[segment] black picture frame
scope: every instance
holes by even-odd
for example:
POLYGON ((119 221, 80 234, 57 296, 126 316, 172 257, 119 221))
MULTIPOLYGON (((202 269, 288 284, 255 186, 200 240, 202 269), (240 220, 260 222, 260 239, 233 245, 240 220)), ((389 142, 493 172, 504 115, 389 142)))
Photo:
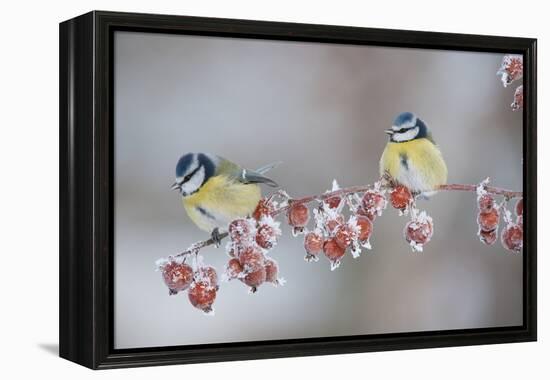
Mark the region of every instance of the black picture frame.
POLYGON ((536 109, 536 39, 408 31, 241 20, 94 11, 60 23, 60 327, 60 356, 93 369, 269 358, 452 346, 535 341, 537 336, 536 269, 537 214, 536 109), (523 162, 524 221, 523 278, 523 325, 512 327, 338 337, 116 350, 113 344, 113 36, 118 30, 163 33, 348 44, 523 54, 524 59, 523 162))

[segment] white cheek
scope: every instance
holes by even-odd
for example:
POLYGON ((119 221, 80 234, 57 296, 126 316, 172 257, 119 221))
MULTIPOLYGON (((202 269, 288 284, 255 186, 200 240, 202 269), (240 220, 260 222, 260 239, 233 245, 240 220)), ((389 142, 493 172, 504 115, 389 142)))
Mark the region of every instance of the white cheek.
POLYGON ((188 195, 195 192, 197 190, 198 190, 204 180, 205 176, 205 172, 204 167, 201 167, 192 177, 192 178, 181 186, 181 190, 183 194, 187 194, 188 195))
POLYGON ((396 133, 392 135, 393 140, 399 142, 408 141, 414 139, 417 135, 419 131, 419 127, 417 127, 402 133, 396 133))

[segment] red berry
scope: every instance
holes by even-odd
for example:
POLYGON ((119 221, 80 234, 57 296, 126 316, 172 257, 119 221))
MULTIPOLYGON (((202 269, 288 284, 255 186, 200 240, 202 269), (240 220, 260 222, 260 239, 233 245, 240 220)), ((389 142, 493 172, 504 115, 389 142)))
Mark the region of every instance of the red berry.
POLYGON ((250 272, 260 269, 258 268, 263 268, 265 259, 263 253, 257 248, 253 247, 249 247, 239 254, 239 261, 243 268, 246 272, 250 272))
POLYGON ((405 237, 408 242, 412 244, 414 250, 421 250, 423 245, 430 241, 433 234, 433 224, 430 217, 420 218, 408 222, 405 228, 405 237))
POLYGON ((278 283, 278 264, 275 260, 271 258, 267 258, 265 261, 265 266, 264 266, 266 273, 266 282, 268 282, 276 284, 278 283))
POLYGON ((512 104, 511 105, 512 111, 516 111, 523 108, 524 101, 523 90, 523 86, 521 85, 516 88, 516 89, 514 93, 514 100, 512 104))
POLYGON ((515 224, 508 224, 503 230, 501 236, 501 241, 503 246, 508 250, 516 252, 520 252, 523 246, 523 229, 521 225, 515 224))
POLYGON ((174 294, 180 291, 184 290, 189 287, 193 279, 193 269, 189 265, 182 263, 177 263, 173 261, 166 264, 162 267, 162 273, 164 281, 167 286, 170 290, 170 294, 174 294))
POLYGON ((379 215, 386 206, 386 200, 383 194, 376 190, 369 190, 365 192, 365 193, 362 199, 362 205, 365 211, 370 214, 374 215, 375 214, 379 215))
POLYGON ((409 189, 402 185, 398 185, 391 190, 390 195, 390 200, 393 207, 402 211, 404 210, 412 203, 413 199, 412 195, 409 189))
POLYGON ((523 216, 523 198, 522 198, 518 200, 515 207, 516 214, 519 218, 519 216, 523 216))
POLYGON ((277 241, 277 236, 281 233, 278 231, 271 225, 267 224, 263 224, 257 229, 256 240, 257 244, 261 247, 265 249, 271 249, 275 245, 277 241))
POLYGON ((494 207, 494 200, 492 196, 488 194, 483 194, 485 195, 481 195, 478 199, 478 207, 481 212, 487 212, 493 209, 494 207))
POLYGON ((372 222, 368 217, 359 215, 357 217, 357 224, 360 230, 358 238, 361 242, 368 241, 372 233, 373 226, 372 222))
POLYGON ((289 209, 287 214, 288 218, 288 222, 291 226, 295 227, 299 227, 301 228, 306 226, 309 220, 309 210, 307 206, 302 203, 296 203, 291 205, 289 209))
POLYGON ((259 221, 262 217, 266 216, 270 216, 271 214, 274 210, 273 204, 267 200, 265 199, 261 199, 252 215, 255 220, 259 221))
POLYGON ((338 208, 342 200, 341 197, 337 196, 334 196, 329 198, 324 201, 328 206, 329 208, 334 209, 338 208))
POLYGON ((377 214, 375 213, 371 213, 366 210, 361 206, 360 206, 357 211, 357 215, 367 217, 370 221, 374 221, 376 218, 377 214))
POLYGON ((332 233, 336 230, 338 226, 342 225, 344 222, 344 216, 341 214, 337 214, 334 218, 330 219, 326 222, 326 229, 331 233, 332 233))
POLYGON ((218 285, 218 278, 217 273, 214 267, 212 266, 203 266, 198 269, 198 274, 197 278, 198 282, 204 282, 210 284, 210 286, 215 287, 218 285))
POLYGON ((478 216, 478 224, 481 230, 490 231, 496 229, 499 223, 500 213, 497 208, 493 208, 488 211, 484 212, 480 212, 478 216))
POLYGON ((345 249, 351 245, 353 239, 355 234, 351 227, 347 224, 343 224, 338 227, 337 227, 334 239, 339 246, 344 249, 345 249))
POLYGON ((326 257, 332 262, 336 262, 340 260, 344 255, 345 253, 345 249, 343 248, 338 244, 334 238, 332 239, 326 240, 323 245, 323 250, 326 257))
POLYGON ((246 275, 245 277, 241 278, 241 281, 245 283, 247 286, 251 287, 251 292, 255 292, 257 288, 258 287, 266 281, 266 269, 263 267, 260 268, 247 274, 246 275))
POLYGON ((212 287, 206 282, 194 282, 189 289, 188 294, 189 299, 192 305, 197 308, 207 313, 212 312, 212 305, 216 297, 216 288, 212 287))
POLYGON ((236 278, 243 272, 243 268, 240 262, 237 258, 233 258, 227 263, 226 268, 226 272, 227 276, 231 279, 235 279, 236 278))
POLYGON ((308 232, 305 236, 304 241, 304 245, 306 252, 310 255, 318 255, 323 249, 324 238, 321 235, 314 232, 308 232))
POLYGON ((253 227, 249 220, 245 219, 236 219, 229 224, 228 230, 230 238, 234 243, 239 245, 244 244, 250 241, 253 237, 253 227))
POLYGON ((489 231, 479 230, 478 234, 481 242, 482 242, 487 245, 491 245, 495 243, 497 239, 497 229, 496 229, 489 231))

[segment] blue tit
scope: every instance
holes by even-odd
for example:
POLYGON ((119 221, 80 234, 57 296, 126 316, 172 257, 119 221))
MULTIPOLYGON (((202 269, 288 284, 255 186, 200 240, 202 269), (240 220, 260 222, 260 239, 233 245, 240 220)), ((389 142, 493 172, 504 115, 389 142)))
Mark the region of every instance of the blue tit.
POLYGON ((175 172, 176 180, 172 186, 172 190, 178 190, 182 196, 184 208, 192 221, 201 229, 211 233, 213 238, 216 242, 221 231, 225 231, 232 220, 251 215, 255 209, 261 197, 261 190, 259 184, 265 184, 274 187, 278 186, 274 181, 262 175, 280 163, 270 164, 256 170, 247 170, 234 163, 216 155, 201 153, 189 153, 182 156, 177 163, 175 172))
POLYGON ((434 141, 426 124, 414 114, 409 112, 404 112, 397 116, 391 129, 386 130, 389 140, 381 157, 380 164, 380 176, 387 172, 391 177, 417 194, 428 196, 432 195, 439 185, 445 184, 447 180, 447 167, 440 151, 434 141))

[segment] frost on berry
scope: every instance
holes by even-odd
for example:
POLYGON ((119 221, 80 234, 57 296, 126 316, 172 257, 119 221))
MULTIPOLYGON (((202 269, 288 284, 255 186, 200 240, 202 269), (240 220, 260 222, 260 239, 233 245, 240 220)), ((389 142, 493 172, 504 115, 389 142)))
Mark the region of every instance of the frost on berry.
POLYGON ((259 221, 262 217, 269 216, 274 212, 275 208, 273 203, 269 200, 264 198, 259 201, 257 206, 252 215, 255 220, 259 221))
POLYGON ((350 225, 346 224, 341 224, 335 229, 334 239, 339 246, 344 249, 348 248, 351 245, 352 241, 356 235, 355 232, 350 225))
POLYGON ((478 230, 478 234, 480 241, 487 245, 492 245, 496 242, 498 233, 498 228, 495 229, 490 231, 478 230))
POLYGON ((169 289, 169 294, 175 294, 180 291, 187 289, 191 283, 193 279, 193 271, 192 267, 184 263, 179 263, 175 261, 170 261, 165 263, 161 264, 160 268, 164 281, 166 285, 169 289))
POLYGON ((504 56, 502 61, 501 66, 497 72, 497 75, 501 76, 501 80, 505 88, 509 85, 514 81, 522 78, 523 74, 523 59, 522 55, 515 55, 509 54, 504 56))
POLYGON ((248 286, 250 287, 250 293, 255 293, 258 287, 266 281, 266 275, 267 275, 265 267, 263 266, 255 270, 249 272, 244 276, 239 279, 248 286))
POLYGON ((275 286, 284 284, 284 279, 280 278, 279 277, 279 268, 278 264, 275 260, 271 258, 267 258, 265 261, 265 266, 264 266, 266 273, 266 280, 264 281, 271 283, 275 286))
POLYGON ((194 276, 196 282, 203 282, 208 284, 212 287, 216 288, 218 285, 218 278, 217 273, 214 267, 209 265, 207 266, 203 266, 199 267, 194 276))
POLYGON ((271 249, 276 245, 278 237, 282 234, 280 227, 280 223, 275 221, 271 216, 265 216, 260 219, 255 239, 257 244, 261 247, 265 249, 271 249))
POLYGON ((212 305, 216 297, 217 290, 208 283, 206 282, 193 282, 189 288, 188 292, 188 296, 189 300, 194 307, 203 311, 204 313, 213 315, 213 310, 212 305))
POLYGON ((517 216, 523 216, 523 198, 520 198, 517 202, 515 206, 515 211, 517 216))
POLYGON ((305 204, 301 203, 292 203, 287 213, 288 222, 293 228, 293 233, 295 236, 303 232, 304 228, 309 221, 309 209, 305 204))
POLYGON ((234 246, 246 246, 250 244, 253 240, 255 236, 256 229, 256 225, 254 220, 250 218, 243 218, 234 220, 229 224, 228 228, 229 236, 234 246))
POLYGON ((309 262, 314 261, 318 261, 318 254, 323 251, 323 247, 324 239, 320 231, 313 232, 309 232, 305 234, 304 241, 304 247, 306 251, 306 255, 304 259, 309 262))
POLYGON ((501 236, 501 242, 504 248, 514 252, 520 252, 523 247, 523 229, 521 225, 514 223, 509 223, 503 230, 501 236))
POLYGON ((363 246, 368 249, 372 249, 371 248, 369 241, 371 234, 372 236, 373 225, 372 221, 367 217, 360 215, 356 216, 356 223, 359 229, 358 239, 363 246))
POLYGON ((512 102, 511 107, 513 111, 517 111, 523 109, 524 101, 523 89, 523 85, 519 85, 516 89, 514 93, 513 104, 512 102))
POLYGON ((364 194, 362 200, 362 207, 365 213, 372 215, 376 215, 380 216, 387 205, 386 199, 382 191, 378 187, 376 184, 374 189, 367 190, 364 194))
POLYGON ((235 279, 239 277, 243 272, 243 267, 240 262, 237 258, 233 258, 231 259, 230 259, 226 266, 225 275, 228 280, 235 279))
POLYGON ((480 229, 484 231, 490 231, 496 229, 499 223, 500 215, 498 208, 493 208, 488 211, 484 212, 480 212, 478 215, 477 221, 480 229))
POLYGON ((423 246, 430 241, 433 234, 433 222, 431 217, 427 215, 425 211, 422 211, 421 213, 413 217, 413 219, 407 223, 404 230, 404 234, 407 241, 410 245, 414 253, 416 251, 420 252, 423 250, 423 246))
POLYGON ((246 273, 258 270, 259 268, 263 268, 265 260, 263 253, 256 247, 250 246, 252 247, 248 247, 241 252, 239 256, 239 261, 243 268, 246 273))
POLYGON ((487 212, 494 208, 495 207, 495 203, 493 197, 489 194, 486 193, 478 197, 478 209, 482 212, 487 212))
POLYGON ((399 210, 403 213, 406 213, 409 207, 413 201, 412 195, 409 189, 405 186, 401 185, 396 185, 390 192, 390 201, 393 207, 399 210))
POLYGON ((323 251, 325 255, 329 260, 331 264, 331 270, 334 270, 340 266, 341 259, 345 253, 345 249, 338 244, 334 238, 326 240, 323 245, 323 251))

